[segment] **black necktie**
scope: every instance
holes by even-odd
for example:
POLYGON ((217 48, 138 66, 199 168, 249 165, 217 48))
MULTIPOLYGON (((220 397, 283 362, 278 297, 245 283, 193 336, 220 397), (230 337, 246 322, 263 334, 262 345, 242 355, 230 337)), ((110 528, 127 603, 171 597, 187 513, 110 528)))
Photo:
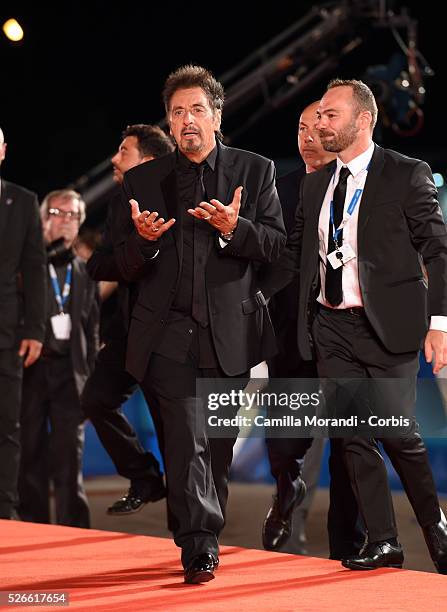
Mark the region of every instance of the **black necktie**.
MULTIPOLYGON (((192 316, 195 321, 199 323, 203 328, 209 324, 206 285, 205 272, 208 254, 208 244, 209 234, 206 221, 202 220, 194 219, 194 249, 192 316)), ((195 167, 198 175, 196 194, 197 205, 202 201, 207 201, 206 191, 203 177, 204 175, 205 163, 195 167)))
MULTIPOLYGON (((325 299, 333 306, 337 306, 341 303, 343 298, 342 285, 342 274, 343 266, 334 269, 327 259, 326 266, 325 293, 325 299)), ((351 171, 346 167, 342 167, 340 171, 339 180, 334 192, 333 199, 333 213, 335 230, 337 229, 343 218, 344 207, 346 195, 347 181, 351 171)), ((335 243, 333 237, 334 229, 330 218, 329 223, 328 246, 328 254, 332 253, 335 249, 335 243)), ((337 238, 337 242, 340 248, 342 243, 342 239, 343 232, 339 231, 337 238)))

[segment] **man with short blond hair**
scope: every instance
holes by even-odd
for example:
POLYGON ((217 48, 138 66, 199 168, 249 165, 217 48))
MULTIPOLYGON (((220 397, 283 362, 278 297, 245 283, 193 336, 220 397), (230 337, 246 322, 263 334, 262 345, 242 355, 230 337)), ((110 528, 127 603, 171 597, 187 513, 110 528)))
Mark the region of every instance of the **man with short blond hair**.
POLYGON ((337 410, 348 380, 367 379, 372 392, 365 398, 352 400, 356 415, 366 417, 362 409, 374 410, 371 398, 380 397, 379 408, 389 415, 409 415, 408 426, 398 431, 389 428, 384 433, 358 428, 339 439, 340 450, 346 462, 350 480, 368 536, 367 545, 356 555, 342 558, 343 565, 353 570, 369 570, 381 567, 401 567, 404 559, 403 550, 397 539, 397 530, 386 467, 378 446, 380 441, 399 475, 426 540, 432 560, 440 573, 447 574, 447 522, 440 508, 426 449, 413 416, 420 347, 424 345, 426 358, 436 373, 447 364, 447 231, 437 199, 437 192, 429 166, 424 162, 378 146, 371 139, 377 116, 377 107, 371 90, 362 81, 338 79, 330 82, 318 108, 316 126, 324 149, 337 154, 337 159, 318 172, 307 175, 301 187, 295 227, 283 256, 273 267, 264 288, 268 295, 283 285, 300 270, 300 295, 298 309, 298 344, 303 359, 311 359, 313 342, 320 378, 336 380, 335 393, 325 400, 337 410), (426 284, 422 262, 428 278, 426 284))

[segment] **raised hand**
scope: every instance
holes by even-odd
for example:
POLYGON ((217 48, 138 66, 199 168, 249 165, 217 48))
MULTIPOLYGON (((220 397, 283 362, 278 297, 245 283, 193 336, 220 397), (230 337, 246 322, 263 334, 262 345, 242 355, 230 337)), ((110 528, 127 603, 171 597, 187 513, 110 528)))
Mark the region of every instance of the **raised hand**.
POLYGON ((227 205, 222 204, 219 200, 213 199, 209 202, 201 202, 195 209, 188 209, 188 213, 196 218, 206 221, 222 233, 225 234, 232 232, 236 227, 241 203, 241 199, 243 187, 240 186, 235 189, 232 202, 227 205))
POLYGON ((158 212, 153 211, 153 212, 146 211, 140 212, 138 202, 133 199, 130 200, 132 220, 139 235, 145 239, 151 241, 156 241, 168 230, 172 227, 176 220, 172 218, 166 221, 162 217, 158 218, 158 212))

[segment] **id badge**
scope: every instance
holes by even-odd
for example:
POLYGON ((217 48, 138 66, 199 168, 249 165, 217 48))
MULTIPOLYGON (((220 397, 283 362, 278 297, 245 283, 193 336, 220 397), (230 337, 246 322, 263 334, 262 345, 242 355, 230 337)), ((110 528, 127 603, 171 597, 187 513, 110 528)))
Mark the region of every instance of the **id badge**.
POLYGON ((61 313, 62 314, 55 315, 51 317, 51 321, 52 329, 54 335, 57 340, 69 340, 71 331, 71 319, 69 314, 61 313))
POLYGON ((331 265, 332 269, 337 269, 341 266, 344 265, 356 257, 355 253, 352 248, 348 243, 344 243, 338 251, 336 250, 327 255, 327 259, 331 265))

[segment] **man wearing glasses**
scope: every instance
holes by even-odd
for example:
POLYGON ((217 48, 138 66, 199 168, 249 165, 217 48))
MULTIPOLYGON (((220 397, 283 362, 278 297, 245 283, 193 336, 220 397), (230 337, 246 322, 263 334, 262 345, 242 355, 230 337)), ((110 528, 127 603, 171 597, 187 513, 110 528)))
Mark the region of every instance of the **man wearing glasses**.
MULTIPOLYGON (((19 421, 23 367, 27 368, 39 357, 44 336, 45 300, 45 257, 37 195, 22 187, 1 178, 0 183, 0 273, 0 480, 0 519, 15 519, 15 507, 17 503, 17 482, 19 466, 19 421)), ((0 166, 5 157, 6 149, 3 133, 0 128, 0 166)))
POLYGON ((41 357, 24 375, 21 423, 21 439, 22 451, 19 476, 19 515, 24 520, 50 524, 49 485, 51 480, 54 488, 56 523, 86 528, 90 526, 89 510, 82 479, 82 458, 84 438, 83 415, 79 399, 86 381, 93 367, 98 345, 98 327, 99 319, 95 283, 90 280, 83 261, 74 255, 72 247, 85 216, 85 204, 77 192, 65 189, 51 192, 44 198, 41 208, 44 238, 47 244, 48 287, 45 337, 41 357))

